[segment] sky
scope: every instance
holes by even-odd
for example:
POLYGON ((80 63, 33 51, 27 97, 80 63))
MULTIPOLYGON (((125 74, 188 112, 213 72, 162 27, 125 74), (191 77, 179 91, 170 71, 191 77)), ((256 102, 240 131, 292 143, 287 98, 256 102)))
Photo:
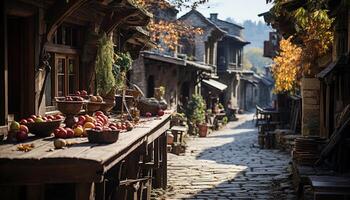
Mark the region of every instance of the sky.
MULTIPOLYGON (((218 18, 224 20, 230 17, 234 19, 237 22, 241 23, 246 20, 259 21, 263 21, 263 18, 256 15, 268 11, 272 6, 272 4, 266 4, 266 0, 209 0, 209 2, 203 5, 196 9, 201 12, 204 16, 209 17, 210 13, 219 13, 218 18)), ((182 10, 178 16, 181 16, 190 10, 182 10)))

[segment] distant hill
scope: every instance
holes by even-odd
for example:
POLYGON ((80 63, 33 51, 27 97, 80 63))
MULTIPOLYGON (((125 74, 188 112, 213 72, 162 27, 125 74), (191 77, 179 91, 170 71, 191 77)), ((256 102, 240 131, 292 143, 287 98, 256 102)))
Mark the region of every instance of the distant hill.
POLYGON ((246 47, 249 48, 255 48, 253 47, 263 48, 263 42, 269 38, 269 32, 272 31, 272 28, 268 26, 264 23, 260 21, 258 22, 256 22, 249 20, 244 21, 242 25, 242 23, 238 23, 232 18, 227 18, 226 21, 232 22, 243 26, 245 28, 243 31, 244 38, 248 41, 252 43, 246 47))
POLYGON ((268 58, 263 57, 263 44, 266 39, 267 41, 269 37, 269 33, 273 29, 264 23, 260 21, 258 22, 254 22, 250 20, 247 20, 242 23, 238 23, 232 18, 227 18, 226 20, 243 26, 245 28, 243 31, 244 39, 252 43, 244 47, 244 69, 251 69, 259 73, 264 73, 264 66, 271 64, 272 60, 268 58))

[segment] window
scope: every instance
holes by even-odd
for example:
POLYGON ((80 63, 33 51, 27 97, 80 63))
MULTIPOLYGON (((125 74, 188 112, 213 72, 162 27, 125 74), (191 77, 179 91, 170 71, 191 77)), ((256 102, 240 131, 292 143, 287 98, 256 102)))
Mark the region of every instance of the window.
POLYGON ((54 76, 55 82, 55 96, 65 96, 70 94, 74 94, 75 91, 79 89, 78 84, 79 84, 78 79, 78 72, 79 74, 78 67, 78 57, 73 55, 62 55, 56 54, 55 57, 55 78, 54 76))
POLYGON ((79 46, 81 42, 80 38, 81 38, 80 34, 81 32, 79 28, 80 27, 69 25, 63 25, 59 27, 56 32, 53 39, 53 44, 62 45, 73 47, 75 47, 79 46))
POLYGON ((53 106, 52 100, 56 97, 66 96, 72 94, 74 94, 76 90, 79 90, 79 49, 82 45, 82 39, 83 27, 72 25, 64 24, 58 28, 53 38, 52 43, 48 45, 48 50, 51 55, 51 59, 50 63, 52 68, 46 84, 45 92, 47 111, 50 111, 55 109, 53 106))

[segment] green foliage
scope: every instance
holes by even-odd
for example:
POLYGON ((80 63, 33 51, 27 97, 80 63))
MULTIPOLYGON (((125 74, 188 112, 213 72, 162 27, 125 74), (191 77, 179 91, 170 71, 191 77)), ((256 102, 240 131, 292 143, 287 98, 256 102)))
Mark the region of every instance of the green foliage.
POLYGON ((224 116, 222 120, 224 125, 226 125, 228 122, 228 117, 225 116, 225 118, 224 116))
POLYGON ((104 32, 104 35, 103 33, 98 41, 98 48, 95 66, 96 73, 97 93, 103 96, 104 95, 108 94, 115 86, 115 79, 113 75, 114 52, 114 45, 111 37, 108 37, 104 32))
POLYGON ((206 103, 201 95, 193 95, 191 100, 189 102, 186 110, 186 114, 188 118, 193 124, 197 124, 197 123, 201 124, 205 122, 206 103))
POLYGON ((115 55, 116 57, 115 62, 113 66, 113 73, 116 83, 116 85, 118 89, 122 89, 125 85, 125 80, 127 71, 128 71, 131 69, 133 61, 129 53, 128 52, 126 53, 119 53, 115 55))

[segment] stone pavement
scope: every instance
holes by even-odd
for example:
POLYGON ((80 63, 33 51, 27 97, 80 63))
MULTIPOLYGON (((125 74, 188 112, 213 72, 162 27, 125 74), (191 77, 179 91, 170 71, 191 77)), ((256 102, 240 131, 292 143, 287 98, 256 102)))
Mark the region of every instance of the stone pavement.
POLYGON ((177 156, 173 154, 168 154, 168 187, 167 191, 155 191, 153 199, 295 199, 294 193, 291 185, 289 169, 290 156, 287 153, 276 150, 262 150, 257 147, 257 131, 252 120, 254 114, 245 114, 239 116, 240 120, 237 122, 231 122, 222 130, 216 131, 205 138, 192 137, 188 139, 187 144, 188 146, 185 155, 177 156))

